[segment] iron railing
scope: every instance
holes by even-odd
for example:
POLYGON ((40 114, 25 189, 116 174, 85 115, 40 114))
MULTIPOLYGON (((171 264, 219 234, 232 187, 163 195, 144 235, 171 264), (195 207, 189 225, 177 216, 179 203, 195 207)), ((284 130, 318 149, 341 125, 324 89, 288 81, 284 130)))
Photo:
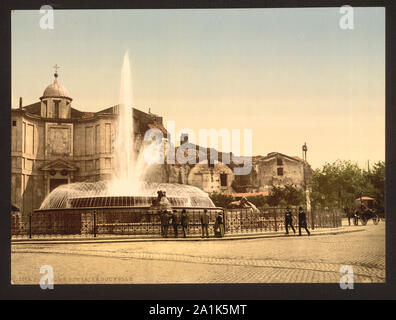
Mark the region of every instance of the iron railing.
MULTIPOLYGON (((161 216, 157 211, 146 208, 130 208, 120 207, 114 208, 102 207, 94 208, 78 208, 39 210, 33 211, 26 219, 13 218, 11 228, 13 238, 40 238, 75 237, 82 238, 123 236, 128 237, 138 236, 151 237, 161 237, 161 216)), ((209 228, 210 235, 214 235, 213 227, 219 213, 223 218, 226 234, 236 234, 270 232, 284 232, 284 217, 285 209, 271 208, 258 212, 254 212, 248 209, 237 209, 207 208, 210 217, 209 228)), ((313 210, 307 217, 308 228, 332 228, 341 226, 342 212, 334 210, 313 210)), ((200 218, 204 208, 186 209, 189 219, 187 237, 200 236, 202 231, 200 218)), ((174 226, 168 225, 168 237, 174 237, 174 226)), ((293 224, 297 228, 297 212, 293 211, 293 224)), ((182 225, 177 226, 179 236, 182 235, 182 225)), ((182 208, 174 208, 180 213, 182 208)))

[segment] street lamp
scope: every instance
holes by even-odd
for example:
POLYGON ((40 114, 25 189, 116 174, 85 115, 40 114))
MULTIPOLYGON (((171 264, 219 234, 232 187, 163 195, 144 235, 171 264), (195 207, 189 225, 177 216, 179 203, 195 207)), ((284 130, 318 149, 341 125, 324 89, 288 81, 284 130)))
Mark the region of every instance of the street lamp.
POLYGON ((303 155, 303 159, 306 163, 307 159, 307 153, 308 149, 306 143, 306 141, 302 147, 303 155))
POLYGON ((315 228, 314 223, 314 218, 313 213, 311 210, 310 191, 310 190, 307 184, 306 177, 307 158, 307 154, 308 148, 306 143, 306 141, 302 147, 303 163, 303 172, 304 186, 306 197, 306 208, 307 214, 311 214, 311 221, 312 229, 314 229, 315 228))

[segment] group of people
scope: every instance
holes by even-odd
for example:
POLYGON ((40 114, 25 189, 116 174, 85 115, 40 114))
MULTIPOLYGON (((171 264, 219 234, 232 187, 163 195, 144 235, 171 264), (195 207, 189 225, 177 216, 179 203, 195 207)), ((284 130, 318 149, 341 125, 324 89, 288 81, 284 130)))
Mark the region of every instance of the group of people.
MULTIPOLYGON (((184 208, 179 215, 177 210, 169 211, 171 210, 164 210, 161 214, 161 235, 166 238, 168 237, 168 230, 171 225, 173 227, 175 239, 178 237, 179 225, 181 226, 184 238, 186 238, 188 230, 189 222, 189 216, 184 208)), ((201 227, 202 233, 202 238, 209 238, 209 228, 210 216, 208 210, 204 209, 200 216, 201 227)), ((223 219, 220 213, 216 218, 214 226, 214 233, 216 237, 223 237, 225 232, 223 219)))
MULTIPOLYGON (((169 211, 171 210, 165 210, 161 212, 161 235, 166 238, 168 237, 168 230, 171 225, 174 231, 174 238, 178 237, 179 226, 181 226, 183 237, 187 237, 189 222, 189 216, 184 208, 179 214, 177 210, 169 211)), ((200 216, 202 238, 209 238, 209 233, 210 215, 207 209, 204 209, 200 216)), ((306 214, 301 206, 299 207, 298 214, 298 226, 299 236, 301 236, 301 230, 304 228, 309 237, 310 233, 307 226, 307 221, 306 214)), ((214 229, 214 235, 217 237, 223 237, 225 232, 224 224, 222 215, 219 213, 216 219, 213 227, 214 229)), ((289 234, 289 226, 296 235, 296 231, 293 225, 293 214, 290 208, 287 206, 285 214, 285 228, 286 234, 289 234)))
POLYGON ((178 216, 177 210, 169 211, 171 210, 164 210, 161 214, 161 235, 166 238, 168 237, 168 232, 169 226, 173 226, 174 232, 175 237, 178 237, 178 226, 181 225, 183 234, 183 237, 186 238, 188 225, 189 222, 187 213, 185 209, 184 208, 181 212, 180 216, 178 216))
MULTIPOLYGON (((298 222, 299 236, 301 236, 301 229, 304 228, 309 236, 310 232, 307 227, 307 223, 306 214, 301 206, 300 208, 299 206, 298 215, 298 222)), ((289 234, 289 225, 295 234, 296 233, 295 229, 293 225, 293 215, 291 210, 288 206, 286 209, 285 216, 285 228, 286 234, 289 234)))

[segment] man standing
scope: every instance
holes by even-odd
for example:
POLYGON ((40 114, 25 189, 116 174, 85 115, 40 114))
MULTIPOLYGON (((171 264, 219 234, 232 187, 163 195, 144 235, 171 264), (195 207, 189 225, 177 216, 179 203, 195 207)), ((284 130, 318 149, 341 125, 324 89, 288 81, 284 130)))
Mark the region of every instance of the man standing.
POLYGON ((173 210, 173 212, 171 216, 171 223, 173 227, 174 231, 175 238, 179 237, 178 236, 178 227, 177 210, 173 210))
POLYGON ((214 225, 214 232, 216 237, 223 237, 225 232, 224 224, 223 222, 223 218, 220 212, 216 218, 216 221, 214 225))
POLYGON ((289 207, 286 208, 285 217, 285 228, 286 234, 289 234, 288 229, 289 225, 291 227, 295 235, 295 232, 296 234, 293 224, 293 218, 292 213, 289 207))
POLYGON ((206 237, 209 238, 208 228, 209 222, 209 214, 207 210, 208 209, 204 209, 204 210, 201 216, 202 235, 202 238, 204 238, 206 233, 206 237))
POLYGON ((187 231, 189 221, 188 220, 188 215, 185 209, 183 209, 181 213, 181 224, 183 233, 183 237, 186 238, 186 229, 187 231))
POLYGON ((160 215, 161 229, 161 236, 164 237, 165 235, 165 230, 166 220, 165 222, 166 216, 166 211, 160 211, 160 215))
POLYGON ((163 235, 166 239, 167 237, 168 229, 170 224, 171 218, 171 214, 167 211, 169 210, 165 210, 164 213, 163 217, 164 225, 164 233, 163 235))
POLYGON ((301 236, 301 228, 304 228, 309 236, 310 236, 310 233, 307 227, 306 215, 302 207, 299 207, 298 219, 299 223, 299 236, 301 236))

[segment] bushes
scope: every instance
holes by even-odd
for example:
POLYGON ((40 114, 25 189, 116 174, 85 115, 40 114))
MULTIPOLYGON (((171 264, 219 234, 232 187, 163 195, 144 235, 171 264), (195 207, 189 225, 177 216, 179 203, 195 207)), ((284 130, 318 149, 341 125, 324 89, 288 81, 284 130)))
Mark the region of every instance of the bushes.
MULTIPOLYGON (((270 195, 266 197, 261 195, 247 197, 247 200, 252 203, 258 208, 279 207, 293 206, 297 206, 301 205, 305 203, 305 195, 304 190, 298 189, 291 185, 287 185, 284 187, 275 187, 271 190, 270 195)), ((226 195, 218 193, 211 193, 210 197, 214 204, 218 207, 225 207, 233 201, 236 200, 230 195, 226 195)))
POLYGON ((252 203, 258 208, 261 208, 266 206, 267 202, 266 197, 261 195, 257 195, 259 196, 251 196, 247 197, 247 200, 252 203))
POLYGON ((305 194, 302 189, 298 189, 291 185, 287 185, 284 187, 273 187, 267 199, 268 206, 274 207, 281 206, 279 207, 292 206, 298 206, 304 204, 305 200, 305 194))
POLYGON ((218 193, 213 193, 209 195, 209 196, 216 207, 222 207, 224 208, 234 200, 233 196, 229 195, 226 195, 218 193))

